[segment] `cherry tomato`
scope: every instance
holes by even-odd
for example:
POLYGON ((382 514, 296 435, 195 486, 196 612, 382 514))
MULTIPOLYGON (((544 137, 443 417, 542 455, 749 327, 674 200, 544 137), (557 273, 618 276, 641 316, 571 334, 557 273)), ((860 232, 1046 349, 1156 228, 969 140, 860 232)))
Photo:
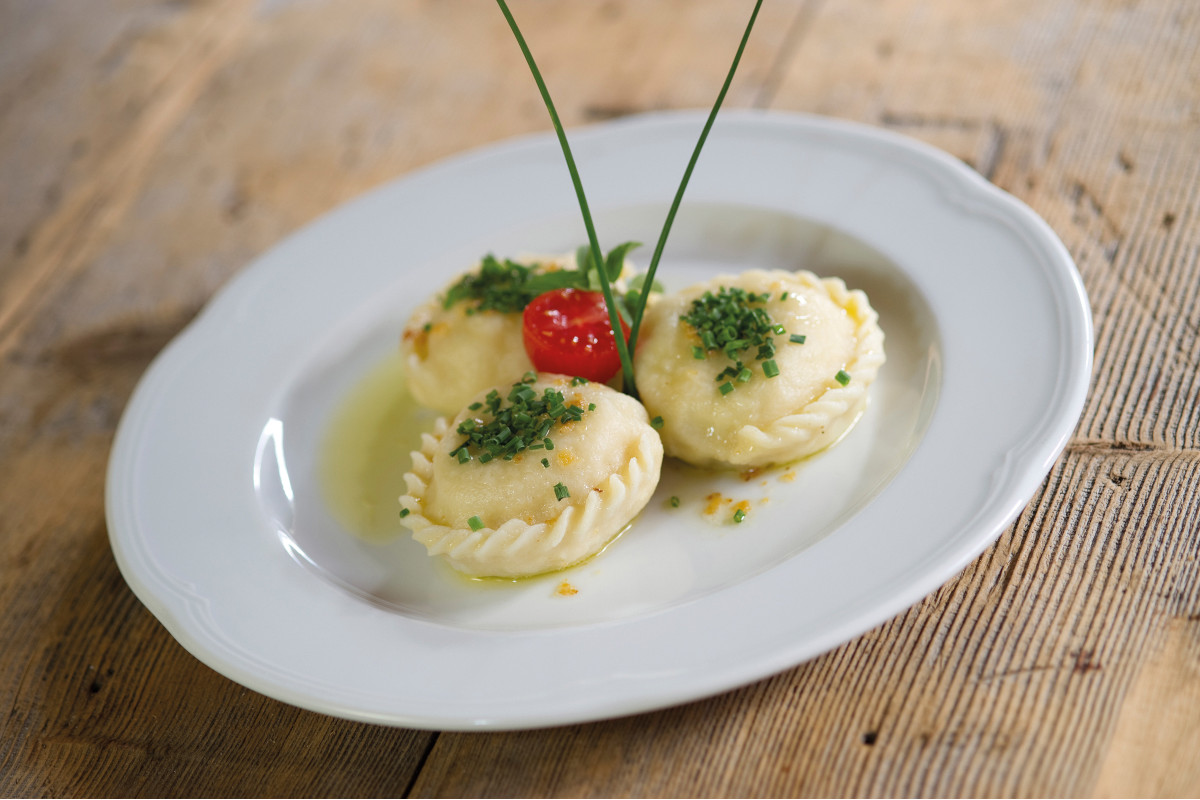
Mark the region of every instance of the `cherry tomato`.
MULTIPOLYGON (((582 377, 592 381, 607 382, 621 369, 620 359, 610 323, 607 307, 602 293, 568 288, 550 290, 536 298, 524 309, 523 332, 525 349, 537 370, 582 377)), ((623 334, 627 337, 628 328, 622 319, 623 334)))

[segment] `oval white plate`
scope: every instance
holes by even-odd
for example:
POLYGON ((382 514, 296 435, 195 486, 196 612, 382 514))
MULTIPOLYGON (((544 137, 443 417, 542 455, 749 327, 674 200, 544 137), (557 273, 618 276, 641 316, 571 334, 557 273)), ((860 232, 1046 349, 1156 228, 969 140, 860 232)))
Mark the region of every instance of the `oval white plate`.
MULTIPOLYGON (((568 250, 585 239, 556 139, 545 134, 485 148, 424 169, 346 205, 287 239, 233 280, 152 365, 126 408, 108 468, 107 511, 112 548, 127 582, 174 636, 204 663, 252 689, 302 707, 353 719, 432 729, 519 728, 585 721, 667 706, 760 679, 831 649, 907 608, 964 568, 1016 517, 1060 453, 1081 412, 1091 368, 1092 331, 1087 298, 1069 255, 1041 218, 948 155, 883 131, 808 116, 745 112, 722 115, 701 159, 662 265, 662 279, 674 289, 717 271, 759 267, 809 268, 867 290, 881 314, 889 356, 864 419, 839 446, 794 468, 746 479, 668 471, 658 495, 630 532, 596 560, 547 579, 481 587, 452 577, 406 538, 370 545, 342 530, 324 505, 317 475, 322 437, 339 402, 394 346, 409 310, 484 253, 568 250), (710 492, 753 503, 742 525, 716 524, 699 510, 710 492), (579 593, 562 597, 554 588, 565 578, 579 593)), ((572 133, 572 143, 605 247, 630 238, 652 243, 704 118, 690 112, 644 116, 572 133)))

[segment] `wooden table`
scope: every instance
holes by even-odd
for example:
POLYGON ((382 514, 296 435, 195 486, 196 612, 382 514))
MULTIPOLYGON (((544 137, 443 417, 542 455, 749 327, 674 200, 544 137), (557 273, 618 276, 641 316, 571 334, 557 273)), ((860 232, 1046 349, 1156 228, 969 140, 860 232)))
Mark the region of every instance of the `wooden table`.
MULTIPOLYGON (((488 0, 92 0, 9 0, 0 5, 0 678, 0 795, 1198 795, 1200 780, 1200 7, 1189 0, 838 0, 767 0, 727 106, 801 110, 874 124, 942 147, 1042 214, 1076 258, 1095 313, 1096 361, 1087 407, 1068 447, 1017 521, 961 575, 908 611, 833 652, 764 681, 703 702, 626 719, 532 732, 463 734, 392 729, 316 715, 260 696, 211 671, 183 650, 126 587, 109 550, 102 501, 106 460, 123 406, 148 363, 224 282, 293 229, 365 190, 462 149, 549 127, 547 118, 499 11, 488 0)), ((702 0, 523 0, 513 3, 569 127, 650 110, 710 105, 752 3, 702 0)))

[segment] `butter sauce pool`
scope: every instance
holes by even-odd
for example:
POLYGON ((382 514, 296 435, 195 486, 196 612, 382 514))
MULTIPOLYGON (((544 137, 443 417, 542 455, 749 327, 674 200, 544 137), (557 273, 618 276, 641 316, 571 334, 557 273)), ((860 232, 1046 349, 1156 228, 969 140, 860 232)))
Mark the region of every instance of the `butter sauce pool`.
POLYGON ((418 405, 407 389, 402 357, 397 353, 373 368, 336 409, 323 442, 319 467, 321 485, 325 501, 336 520, 348 531, 368 541, 382 541, 407 532, 400 520, 398 498, 405 490, 404 474, 411 466, 411 451, 419 448, 422 432, 430 429, 437 414, 418 405))

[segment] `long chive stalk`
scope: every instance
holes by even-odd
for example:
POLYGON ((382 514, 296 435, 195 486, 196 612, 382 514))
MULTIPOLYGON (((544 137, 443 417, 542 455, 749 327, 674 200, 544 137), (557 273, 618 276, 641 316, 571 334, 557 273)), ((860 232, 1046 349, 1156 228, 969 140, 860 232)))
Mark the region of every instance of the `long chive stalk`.
MULTIPOLYGON (((736 52, 730 68, 712 109, 702 130, 666 218, 647 271, 644 286, 649 287, 653 285, 654 277, 671 228, 691 176, 707 137, 731 84, 763 1, 757 0, 736 52)), ((635 351, 640 326, 650 292, 648 290, 641 293, 634 311, 628 343, 629 352, 635 351)))
POLYGON ((523 36, 505 1, 496 0, 515 37, 533 76, 548 112, 560 143, 579 203, 589 241, 593 263, 597 269, 621 363, 624 388, 625 392, 636 396, 636 390, 631 352, 631 347, 623 335, 618 312, 605 264, 580 178, 570 148, 567 138, 545 83, 523 36))

